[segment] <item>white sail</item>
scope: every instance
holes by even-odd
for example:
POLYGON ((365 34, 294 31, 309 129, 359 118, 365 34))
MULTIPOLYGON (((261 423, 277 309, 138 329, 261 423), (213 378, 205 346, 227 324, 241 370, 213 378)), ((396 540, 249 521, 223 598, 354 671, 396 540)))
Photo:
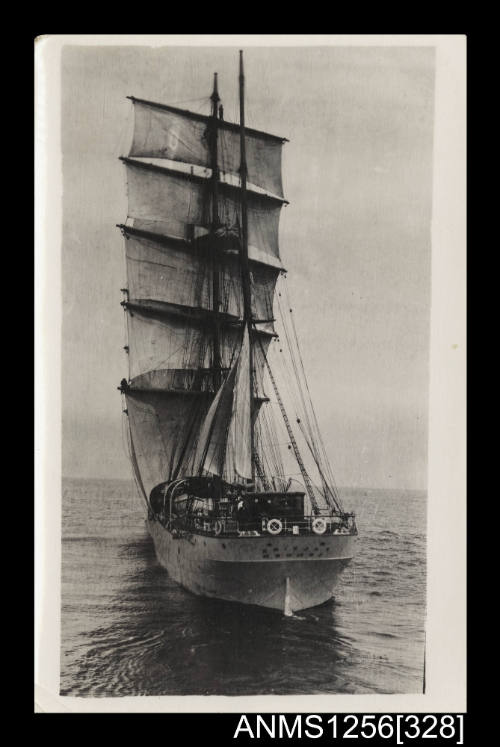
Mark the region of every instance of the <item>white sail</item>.
POLYGON ((218 119, 218 163, 221 173, 215 223, 212 205, 214 193, 208 173, 212 166, 210 141, 213 119, 134 99, 136 124, 130 157, 122 159, 126 166, 128 191, 128 218, 124 227, 128 289, 123 304, 127 314, 129 373, 126 392, 128 417, 136 464, 148 496, 154 486, 178 476, 212 473, 228 479, 252 479, 252 419, 266 400, 263 383, 266 352, 274 334, 273 305, 276 282, 282 267, 279 256, 278 229, 282 204, 281 155, 283 139, 247 128, 245 132, 249 188, 245 193, 248 212, 248 244, 252 331, 246 325, 244 309, 241 257, 242 189, 239 185, 240 153, 240 127, 218 119), (173 169, 171 161, 193 165, 196 173, 173 169), (161 164, 147 163, 140 158, 153 158, 161 164), (222 376, 226 379, 217 391, 222 376))
POLYGON ((126 396, 129 424, 134 446, 134 454, 145 491, 148 496, 155 486, 169 479, 177 467, 185 445, 190 443, 191 434, 198 431, 207 408, 210 394, 187 394, 153 390, 137 391, 130 390, 126 396))
MULTIPOLYGON (((209 251, 207 247, 188 242, 163 237, 158 239, 129 233, 126 238, 126 254, 129 298, 158 301, 193 308, 212 309, 212 271, 209 261, 209 251)), ((252 309, 254 318, 258 320, 271 319, 273 315, 273 300, 279 269, 255 262, 251 265, 252 281, 252 309)), ((224 302, 224 312, 242 318, 243 305, 238 254, 224 255, 224 263, 220 270, 220 284, 224 302)))
POLYGON ((237 367, 236 362, 226 379, 219 389, 208 411, 200 431, 194 462, 194 470, 196 474, 202 471, 221 476, 223 471, 226 442, 227 426, 232 413, 233 390, 237 367))
POLYGON ((239 477, 250 480, 252 476, 252 461, 251 446, 252 438, 251 431, 252 427, 251 418, 250 343, 247 324, 245 327, 242 346, 240 352, 235 380, 231 421, 229 429, 226 456, 226 463, 229 467, 232 459, 234 471, 239 477))
POLYGON ((206 369, 210 368, 210 353, 209 346, 210 338, 204 329, 188 323, 185 318, 172 316, 157 317, 135 310, 127 316, 128 330, 130 369, 131 380, 150 371, 166 369, 170 370, 185 369, 195 370, 201 367, 206 369))
POLYGON ((201 430, 195 458, 196 472, 203 471, 220 476, 224 474, 230 478, 236 477, 251 479, 252 475, 251 446, 251 402, 250 379, 250 342, 247 324, 245 326, 242 342, 238 358, 225 381, 221 386, 206 416, 201 430))
MULTIPOLYGON (((178 238, 189 238, 196 227, 209 228, 212 220, 210 181, 202 177, 155 166, 131 159, 122 159, 127 167, 129 214, 135 228, 178 238)), ((248 242, 273 264, 279 256, 278 236, 280 213, 283 204, 283 200, 248 191, 247 195, 248 201, 248 242)), ((219 218, 227 228, 237 226, 240 218, 241 204, 239 188, 220 183, 221 203, 219 218)))
MULTIPOLYGON (((134 136, 130 156, 163 158, 205 167, 211 167, 210 149, 209 145, 211 118, 193 112, 142 100, 132 99, 134 103, 135 121, 134 136)), ((281 155, 284 138, 255 130, 246 127, 245 138, 249 181, 256 185, 277 195, 282 197, 281 155)), ((240 165, 240 129, 238 125, 218 119, 217 124, 219 142, 218 165, 220 170, 238 176, 240 165)))

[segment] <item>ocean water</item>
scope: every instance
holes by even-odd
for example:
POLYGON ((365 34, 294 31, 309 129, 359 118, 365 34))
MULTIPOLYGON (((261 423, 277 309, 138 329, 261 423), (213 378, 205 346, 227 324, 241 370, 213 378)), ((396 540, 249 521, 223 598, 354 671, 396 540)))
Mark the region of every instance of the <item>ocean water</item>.
POLYGON ((356 511, 360 538, 356 557, 345 570, 334 601, 287 618, 275 611, 200 598, 178 586, 156 560, 153 545, 145 526, 143 512, 134 484, 128 481, 67 479, 63 481, 61 660, 61 695, 91 696, 170 695, 196 694, 223 695, 345 693, 421 693, 423 685, 425 606, 425 553, 426 493, 410 491, 342 490, 344 506, 356 511))

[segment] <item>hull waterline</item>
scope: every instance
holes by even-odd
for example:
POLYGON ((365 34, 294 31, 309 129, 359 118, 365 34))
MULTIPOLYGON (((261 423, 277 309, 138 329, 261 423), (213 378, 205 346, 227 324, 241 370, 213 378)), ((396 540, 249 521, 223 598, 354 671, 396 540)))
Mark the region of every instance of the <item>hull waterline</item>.
POLYGON ((273 536, 220 538, 198 534, 185 534, 177 538, 156 520, 147 520, 147 525, 154 542, 157 559, 177 583, 197 595, 280 610, 285 615, 322 604, 332 598, 342 571, 352 558, 357 536, 346 534, 314 536, 273 536))

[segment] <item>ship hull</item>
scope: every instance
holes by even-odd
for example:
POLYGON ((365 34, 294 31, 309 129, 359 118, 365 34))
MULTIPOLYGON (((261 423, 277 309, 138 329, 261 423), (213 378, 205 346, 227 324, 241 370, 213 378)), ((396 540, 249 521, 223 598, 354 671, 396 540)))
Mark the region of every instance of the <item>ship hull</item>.
POLYGON ((192 534, 176 537, 156 520, 148 520, 147 525, 154 542, 157 559, 175 581, 197 595, 281 610, 285 615, 322 604, 332 598, 341 573, 352 558, 357 537, 352 535, 328 535, 228 537, 220 538, 198 534, 192 534))

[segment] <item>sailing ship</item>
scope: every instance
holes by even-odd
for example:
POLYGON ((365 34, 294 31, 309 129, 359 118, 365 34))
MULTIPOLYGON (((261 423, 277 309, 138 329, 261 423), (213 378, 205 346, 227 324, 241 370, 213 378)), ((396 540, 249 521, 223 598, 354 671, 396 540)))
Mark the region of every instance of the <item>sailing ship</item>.
POLYGON ((341 572, 353 556, 357 533, 354 514, 344 510, 331 470, 308 389, 293 320, 287 319, 283 338, 276 332, 274 309, 284 305, 276 283, 287 275, 278 248, 278 223, 284 200, 280 156, 286 139, 245 126, 243 52, 239 52, 239 123, 225 121, 215 72, 209 113, 203 114, 129 96, 134 108, 134 135, 129 155, 121 158, 126 168, 128 191, 128 219, 119 225, 125 239, 127 282, 122 303, 126 316, 129 377, 120 383, 133 473, 147 512, 146 521, 159 561, 177 583, 198 595, 281 610, 285 615, 324 603, 332 597, 341 572), (285 403, 272 361, 273 345, 278 357, 289 354, 293 376, 284 377, 296 396, 292 413, 285 403), (306 465, 304 445, 315 471, 306 465))

